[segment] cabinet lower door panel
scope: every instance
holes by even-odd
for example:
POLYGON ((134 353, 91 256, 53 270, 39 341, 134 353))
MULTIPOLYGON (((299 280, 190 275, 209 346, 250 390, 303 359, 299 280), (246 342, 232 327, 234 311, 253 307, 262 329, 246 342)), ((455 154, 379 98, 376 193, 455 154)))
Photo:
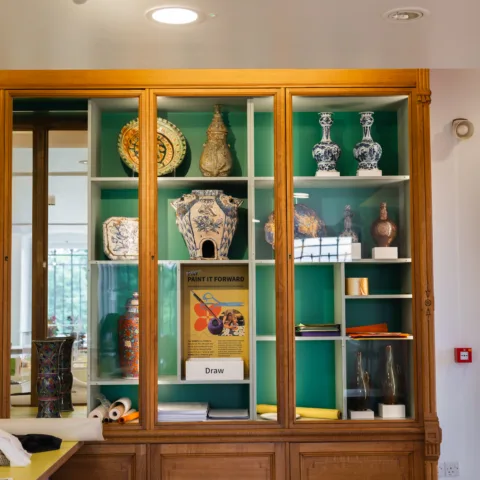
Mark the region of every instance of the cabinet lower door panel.
POLYGON ((86 445, 76 454, 56 473, 52 476, 52 480, 144 480, 146 477, 147 447, 144 445, 86 445))
POLYGON ((393 442, 389 443, 374 442, 376 443, 363 443, 297 444, 290 444, 291 479, 299 480, 418 480, 423 479, 423 464, 421 454, 421 446, 410 442, 404 443, 393 442))
POLYGON ((280 444, 223 444, 187 445, 151 445, 151 480, 262 480, 286 480, 285 446, 280 444))

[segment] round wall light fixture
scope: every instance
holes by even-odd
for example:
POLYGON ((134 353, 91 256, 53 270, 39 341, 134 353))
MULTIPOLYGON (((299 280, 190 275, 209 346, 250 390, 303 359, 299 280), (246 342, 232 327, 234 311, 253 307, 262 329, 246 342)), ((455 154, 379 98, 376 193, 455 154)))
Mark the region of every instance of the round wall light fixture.
POLYGON ((174 25, 184 25, 193 23, 198 21, 200 17, 199 13, 196 11, 188 8, 175 6, 167 6, 163 7, 157 7, 147 11, 147 17, 158 23, 174 25))
POLYGON ((468 120, 464 118, 457 118, 452 121, 452 127, 453 133, 456 138, 460 140, 464 140, 468 139, 472 137, 474 133, 474 125, 468 120))
POLYGON ((383 17, 387 20, 391 22, 400 23, 407 23, 418 20, 419 20, 431 14, 429 11, 423 8, 419 7, 403 7, 399 8, 396 8, 388 11, 383 14, 383 17))

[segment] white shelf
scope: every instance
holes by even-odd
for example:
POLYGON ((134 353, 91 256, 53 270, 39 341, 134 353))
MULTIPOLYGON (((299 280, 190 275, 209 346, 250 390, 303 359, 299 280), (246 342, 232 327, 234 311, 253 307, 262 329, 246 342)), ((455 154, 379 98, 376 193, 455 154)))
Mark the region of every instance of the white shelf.
POLYGON ((250 384, 250 379, 238 380, 220 380, 214 381, 216 380, 194 381, 188 381, 184 379, 181 379, 176 376, 160 376, 158 379, 158 385, 201 385, 205 384, 209 385, 227 384, 250 384))
POLYGON ((389 295, 363 295, 359 296, 347 295, 344 297, 348 300, 357 300, 378 299, 412 299, 412 294, 393 294, 389 295))
MULTIPOLYGON (((340 336, 331 336, 311 337, 295 336, 295 341, 332 341, 343 340, 346 338, 339 335, 340 336)), ((256 337, 257 342, 258 341, 276 341, 276 336, 272 335, 260 335, 256 337)))
MULTIPOLYGON (((410 180, 409 175, 401 175, 397 176, 373 176, 369 177, 349 176, 327 177, 303 176, 298 176, 294 177, 294 188, 351 188, 355 187, 366 188, 379 188, 385 186, 399 186, 410 180)), ((257 189, 264 189, 273 188, 274 184, 274 177, 255 177, 254 182, 257 189)))
POLYGON ((158 263, 159 265, 166 264, 170 264, 174 263, 180 265, 199 265, 197 266, 205 265, 203 266, 212 265, 216 266, 227 265, 236 265, 240 264, 244 265, 250 262, 247 260, 159 260, 158 263))
MULTIPOLYGON (((304 266, 315 266, 328 265, 343 264, 347 265, 354 264, 400 264, 411 263, 411 258, 401 258, 399 259, 380 260, 372 259, 365 259, 355 260, 344 262, 302 262, 294 261, 295 266, 299 265, 304 266)), ((267 260, 255 260, 255 264, 260 265, 274 265, 276 260, 265 259, 267 260)))
POLYGON ((295 336, 295 341, 333 341, 344 340, 344 338, 346 338, 339 335, 337 336, 311 336, 313 337, 305 336, 295 336))
POLYGON ((347 341, 411 341, 414 339, 413 335, 409 335, 408 337, 398 338, 352 338, 348 336, 346 337, 347 341))
POLYGON ((118 378, 104 379, 98 378, 100 379, 94 379, 89 381, 90 385, 116 386, 132 386, 139 385, 139 379, 130 379, 118 378))
POLYGON ((368 188, 377 188, 385 186, 398 186, 410 180, 410 176, 378 176, 366 177, 349 176, 327 177, 294 177, 294 188, 351 188, 355 187, 368 188))
POLYGON ((139 177, 93 177, 90 179, 92 185, 97 187, 101 189, 113 189, 117 190, 130 189, 139 189, 139 177))
POLYGON ((137 266, 139 262, 136 260, 109 260, 95 261, 96 260, 88 262, 91 265, 112 265, 121 266, 128 265, 137 266))
POLYGON ((192 189, 208 188, 209 189, 224 189, 230 186, 246 186, 248 182, 248 177, 158 177, 157 184, 159 188, 192 189))

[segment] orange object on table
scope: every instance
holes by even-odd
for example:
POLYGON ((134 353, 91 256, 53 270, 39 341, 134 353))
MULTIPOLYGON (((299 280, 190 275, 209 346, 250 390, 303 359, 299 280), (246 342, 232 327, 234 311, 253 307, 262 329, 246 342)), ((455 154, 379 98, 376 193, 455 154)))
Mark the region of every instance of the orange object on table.
POLYGON ((126 423, 127 423, 136 419, 139 418, 139 413, 138 411, 124 416, 119 418, 118 422, 123 424, 126 423))

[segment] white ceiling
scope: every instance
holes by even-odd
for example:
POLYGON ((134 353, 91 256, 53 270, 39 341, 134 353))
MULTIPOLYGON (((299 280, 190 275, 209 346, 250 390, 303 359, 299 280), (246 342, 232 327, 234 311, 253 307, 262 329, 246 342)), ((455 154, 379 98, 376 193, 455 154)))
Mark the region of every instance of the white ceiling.
POLYGON ((479 40, 480 1, 476 0, 419 0, 415 2, 395 0, 123 0, 89 0, 83 5, 74 4, 72 0, 0 0, 0 69, 140 69, 175 68, 398 68, 417 67, 440 68, 467 68, 480 67, 479 40), (146 18, 145 11, 161 4, 188 6, 217 16, 196 24, 175 27, 157 24, 146 18), (392 24, 381 18, 384 12, 393 8, 413 5, 429 9, 431 16, 409 24, 392 24))

